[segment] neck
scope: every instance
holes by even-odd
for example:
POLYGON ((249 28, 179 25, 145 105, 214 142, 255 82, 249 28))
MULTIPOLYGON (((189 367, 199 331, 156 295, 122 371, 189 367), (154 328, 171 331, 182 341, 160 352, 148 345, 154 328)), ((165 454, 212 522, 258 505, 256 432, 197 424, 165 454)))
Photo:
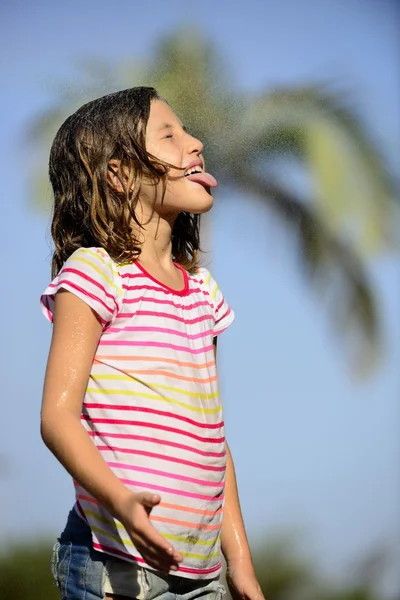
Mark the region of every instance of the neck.
POLYGON ((153 216, 144 219, 144 215, 140 216, 139 220, 142 224, 142 228, 134 228, 135 234, 141 242, 141 253, 139 259, 143 264, 154 265, 159 265, 167 270, 173 264, 172 251, 172 231, 176 216, 172 218, 162 217, 154 211, 153 216))

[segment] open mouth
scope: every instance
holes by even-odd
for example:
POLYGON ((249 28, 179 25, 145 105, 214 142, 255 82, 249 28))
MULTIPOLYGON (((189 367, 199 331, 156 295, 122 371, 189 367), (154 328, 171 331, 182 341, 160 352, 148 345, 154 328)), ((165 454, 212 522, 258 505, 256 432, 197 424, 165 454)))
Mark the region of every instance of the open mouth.
POLYGON ((196 166, 189 169, 185 172, 185 177, 198 173, 203 173, 203 168, 199 165, 200 166, 196 166))
POLYGON ((215 178, 210 174, 205 172, 202 164, 196 164, 190 167, 185 171, 184 176, 190 181, 201 185, 206 188, 211 188, 217 186, 217 182, 215 178))

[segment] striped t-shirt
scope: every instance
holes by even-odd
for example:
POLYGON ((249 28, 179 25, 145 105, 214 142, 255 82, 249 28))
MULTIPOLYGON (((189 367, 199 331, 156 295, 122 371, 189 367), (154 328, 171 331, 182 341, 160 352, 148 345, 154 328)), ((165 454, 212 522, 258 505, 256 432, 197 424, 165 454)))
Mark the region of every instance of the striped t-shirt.
MULTIPOLYGON (((61 287, 78 296, 94 310, 103 325, 103 329, 91 370, 82 408, 82 422, 107 464, 126 486, 135 491, 147 491, 160 494, 162 502, 153 509, 150 517, 154 526, 184 557, 177 574, 192 579, 217 577, 221 569, 220 536, 223 509, 226 456, 223 415, 218 389, 213 338, 229 326, 234 317, 215 281, 206 269, 200 267, 193 275, 182 269, 185 287, 177 292, 153 278, 138 261, 118 266, 102 248, 81 248, 73 253, 41 298, 42 311, 52 321, 55 294, 61 287)), ((149 568, 134 546, 123 526, 83 488, 75 481, 77 504, 92 529, 93 548, 149 568)))

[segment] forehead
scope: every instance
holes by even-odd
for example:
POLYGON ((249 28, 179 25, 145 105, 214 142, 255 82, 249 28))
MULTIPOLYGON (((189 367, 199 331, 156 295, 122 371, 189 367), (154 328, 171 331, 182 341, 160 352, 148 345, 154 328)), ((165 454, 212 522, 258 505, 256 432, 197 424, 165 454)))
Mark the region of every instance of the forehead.
POLYGON ((154 132, 158 130, 167 128, 168 125, 173 126, 177 125, 182 126, 181 122, 171 108, 165 101, 157 99, 151 102, 150 111, 149 117, 146 130, 150 132, 154 132))

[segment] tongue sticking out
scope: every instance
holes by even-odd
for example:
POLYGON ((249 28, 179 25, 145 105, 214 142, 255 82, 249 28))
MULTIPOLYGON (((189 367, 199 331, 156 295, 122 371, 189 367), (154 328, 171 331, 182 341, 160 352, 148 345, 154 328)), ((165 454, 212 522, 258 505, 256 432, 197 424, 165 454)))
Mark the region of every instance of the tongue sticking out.
POLYGON ((217 186, 217 182, 216 180, 211 174, 207 173, 196 173, 186 176, 186 178, 190 181, 195 182, 207 187, 215 187, 217 186))

